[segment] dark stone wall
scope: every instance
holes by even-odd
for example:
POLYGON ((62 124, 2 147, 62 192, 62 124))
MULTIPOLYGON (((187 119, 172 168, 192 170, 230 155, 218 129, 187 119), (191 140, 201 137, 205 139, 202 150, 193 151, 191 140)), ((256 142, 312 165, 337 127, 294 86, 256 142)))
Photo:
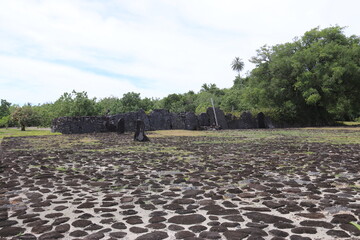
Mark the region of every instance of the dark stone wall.
MULTIPOLYGON (((157 109, 153 111, 148 115, 142 110, 135 112, 123 113, 109 116, 75 117, 61 117, 53 120, 52 125, 52 132, 60 132, 64 134, 74 134, 100 132, 117 132, 121 133, 126 132, 134 132, 136 129, 136 122, 139 118, 144 123, 146 131, 153 130, 165 130, 176 129, 197 130, 205 128, 203 127, 215 126, 215 121, 213 108, 208 108, 206 113, 201 113, 199 116, 191 112, 181 113, 171 113, 167 110, 161 109, 157 109)), ((274 127, 270 119, 260 112, 256 117, 252 116, 250 112, 243 112, 240 118, 234 116, 230 114, 225 115, 223 111, 218 108, 216 108, 217 119, 221 129, 239 129, 262 128, 272 128, 274 127)))

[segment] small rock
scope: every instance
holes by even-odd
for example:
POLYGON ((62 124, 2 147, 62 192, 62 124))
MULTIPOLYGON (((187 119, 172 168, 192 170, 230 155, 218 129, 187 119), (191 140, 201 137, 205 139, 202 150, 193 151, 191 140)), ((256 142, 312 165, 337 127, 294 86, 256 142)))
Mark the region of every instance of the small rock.
POLYGON ((350 237, 350 235, 343 231, 339 230, 330 230, 326 232, 327 235, 332 236, 338 237, 341 238, 346 238, 350 237))
POLYGON ((124 232, 118 231, 120 232, 110 232, 110 237, 119 238, 124 238, 127 234, 128 233, 124 232))
POLYGON ((199 214, 191 214, 189 215, 180 215, 174 216, 169 219, 168 218, 168 222, 178 224, 188 225, 197 224, 205 221, 206 219, 205 217, 199 214))
POLYGON ((160 240, 165 239, 169 237, 167 233, 166 232, 158 231, 153 231, 155 232, 151 232, 140 236, 135 239, 138 240, 160 240))

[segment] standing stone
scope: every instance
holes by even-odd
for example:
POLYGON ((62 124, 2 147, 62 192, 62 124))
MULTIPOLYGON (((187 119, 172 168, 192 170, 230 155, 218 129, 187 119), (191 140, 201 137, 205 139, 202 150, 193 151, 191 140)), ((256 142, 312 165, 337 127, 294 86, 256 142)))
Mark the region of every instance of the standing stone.
POLYGON ((240 122, 240 128, 243 129, 247 129, 256 128, 257 126, 256 127, 256 122, 252 116, 253 115, 249 112, 244 112, 241 114, 241 118, 239 124, 240 122))
POLYGON ((186 112, 185 115, 185 129, 188 130, 197 130, 199 125, 198 126, 198 121, 196 116, 195 113, 191 112, 186 112))
POLYGON ((171 129, 185 129, 185 122, 181 113, 170 113, 171 119, 171 129))
POLYGON ((150 113, 148 117, 150 121, 150 129, 153 130, 167 130, 171 129, 171 115, 169 111, 164 109, 155 109, 150 113))
POLYGON ((137 120, 136 123, 136 129, 134 137, 134 141, 138 141, 143 142, 150 141, 148 137, 145 134, 145 125, 143 121, 139 120, 137 120))
POLYGON ((123 134, 125 131, 125 122, 124 118, 120 118, 117 123, 117 128, 116 128, 118 133, 123 134))
POLYGON ((210 126, 210 121, 209 116, 205 113, 200 113, 202 114, 198 115, 198 120, 199 126, 210 126))
POLYGON ((264 113, 261 112, 257 114, 257 120, 258 128, 266 128, 265 117, 264 113))
MULTIPOLYGON (((224 112, 220 109, 219 108, 215 108, 216 117, 217 117, 218 124, 221 128, 222 129, 228 129, 228 125, 226 120, 224 112)), ((210 122, 210 126, 216 126, 216 124, 214 112, 212 107, 209 107, 206 112, 209 117, 210 122)))

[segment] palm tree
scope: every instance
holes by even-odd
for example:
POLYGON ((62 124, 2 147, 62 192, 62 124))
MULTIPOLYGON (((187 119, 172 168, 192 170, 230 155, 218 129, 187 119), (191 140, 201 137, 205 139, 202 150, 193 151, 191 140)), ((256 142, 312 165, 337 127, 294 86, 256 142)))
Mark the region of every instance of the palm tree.
POLYGON ((238 57, 234 57, 236 58, 232 61, 231 65, 233 70, 238 72, 238 76, 240 77, 240 72, 243 70, 244 66, 244 62, 238 57))

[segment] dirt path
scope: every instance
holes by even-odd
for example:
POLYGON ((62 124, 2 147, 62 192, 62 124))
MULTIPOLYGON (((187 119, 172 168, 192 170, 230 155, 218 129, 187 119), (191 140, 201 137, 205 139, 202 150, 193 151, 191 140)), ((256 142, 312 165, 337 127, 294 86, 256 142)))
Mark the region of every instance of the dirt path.
MULTIPOLYGON (((152 138, 150 143, 140 143, 132 141, 132 135, 102 134, 7 138, 2 141, 3 166, 0 170, 0 239, 194 239, 300 239, 360 239, 360 231, 349 222, 360 222, 360 159, 359 144, 334 144, 327 142, 312 142, 297 134, 270 135, 265 131, 245 136, 238 131, 229 131, 216 135, 189 137, 185 136, 152 138)), ((305 130, 312 136, 318 130, 305 130)))

